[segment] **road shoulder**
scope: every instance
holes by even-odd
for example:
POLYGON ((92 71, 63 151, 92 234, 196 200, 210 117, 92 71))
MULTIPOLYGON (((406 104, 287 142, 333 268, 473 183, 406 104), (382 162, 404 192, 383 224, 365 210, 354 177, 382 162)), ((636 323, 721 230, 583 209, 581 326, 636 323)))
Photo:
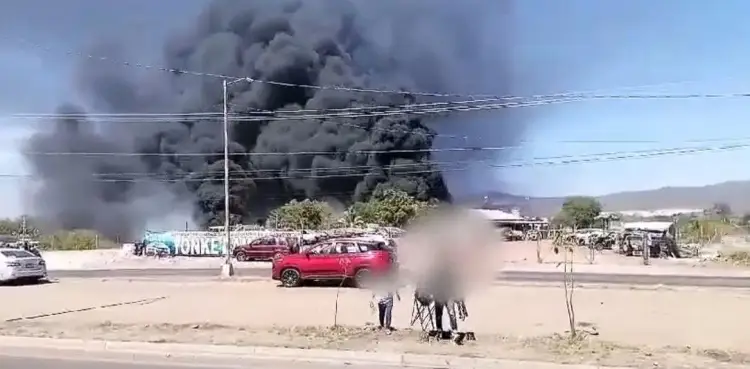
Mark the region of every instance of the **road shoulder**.
POLYGON ((148 362, 191 363, 245 363, 249 360, 264 361, 280 361, 288 363, 316 363, 367 366, 440 368, 545 369, 594 369, 598 367, 586 365, 569 365, 540 362, 471 358, 435 355, 397 354, 377 353, 361 351, 346 351, 315 349, 297 349, 254 346, 231 346, 109 341, 97 341, 0 336, 0 356, 17 356, 76 359, 84 353, 87 360, 108 361, 148 362))

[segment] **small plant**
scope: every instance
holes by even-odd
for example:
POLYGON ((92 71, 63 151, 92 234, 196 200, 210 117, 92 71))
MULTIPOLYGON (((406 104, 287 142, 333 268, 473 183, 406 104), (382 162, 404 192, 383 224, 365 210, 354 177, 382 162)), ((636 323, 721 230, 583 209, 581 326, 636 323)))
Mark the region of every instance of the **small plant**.
POLYGON ((732 265, 739 266, 750 266, 750 252, 745 250, 735 250, 737 251, 724 252, 720 252, 717 258, 718 260, 732 265))
POLYGON ((555 246, 555 254, 560 252, 559 248, 562 248, 563 256, 563 262, 557 265, 563 264, 563 282, 566 310, 569 323, 570 335, 570 339, 573 340, 577 338, 576 318, 574 303, 574 291, 575 287, 573 263, 573 255, 575 244, 563 242, 561 246, 555 246))
POLYGON ((596 256, 598 252, 601 252, 602 248, 598 240, 590 240, 587 246, 589 250, 589 252, 587 256, 587 260, 589 264, 594 264, 596 260, 596 256))
MULTIPOLYGON (((334 322, 333 326, 336 327, 338 326, 338 320, 337 322, 338 314, 338 307, 339 301, 340 291, 346 281, 346 278, 342 279, 342 280, 337 288, 335 300, 334 315, 334 322)), ((349 270, 351 266, 351 261, 348 257, 339 259, 339 264, 342 268, 344 275, 349 275, 349 270)))

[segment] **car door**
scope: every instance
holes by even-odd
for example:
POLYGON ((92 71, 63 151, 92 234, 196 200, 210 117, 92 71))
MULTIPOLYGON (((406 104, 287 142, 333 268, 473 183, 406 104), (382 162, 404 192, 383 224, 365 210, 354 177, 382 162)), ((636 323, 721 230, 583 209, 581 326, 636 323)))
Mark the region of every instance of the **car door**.
POLYGON ((278 243, 278 238, 267 238, 260 244, 256 246, 255 254, 257 259, 271 259, 275 253, 278 243))
POLYGON ((335 258, 334 263, 332 263, 331 268, 335 269, 335 272, 332 272, 332 275, 338 278, 351 276, 352 272, 352 269, 358 261, 359 257, 361 257, 361 250, 358 249, 358 245, 354 242, 350 242, 345 242, 337 243, 335 258))
POLYGON ((253 257, 256 259, 271 259, 273 255, 273 250, 277 240, 273 237, 263 237, 258 243, 253 246, 253 257))
POLYGON ((319 278, 328 278, 328 271, 331 258, 331 252, 335 245, 330 243, 311 248, 305 255, 305 257, 301 262, 300 268, 303 273, 310 278, 314 279, 319 278))
POLYGON ((318 274, 323 278, 328 278, 333 279, 340 278, 343 274, 340 262, 346 255, 346 250, 342 243, 338 242, 334 242, 326 251, 326 253, 321 255, 318 263, 319 267, 319 271, 318 274))
POLYGON ((284 255, 290 253, 290 245, 288 239, 283 237, 276 238, 275 244, 269 251, 269 258, 273 258, 275 255, 280 254, 284 255))

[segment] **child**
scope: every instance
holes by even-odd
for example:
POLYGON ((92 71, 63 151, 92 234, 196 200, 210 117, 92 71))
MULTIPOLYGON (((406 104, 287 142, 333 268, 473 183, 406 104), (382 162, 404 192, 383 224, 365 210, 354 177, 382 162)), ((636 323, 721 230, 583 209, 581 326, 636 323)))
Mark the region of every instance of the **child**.
POLYGON ((370 305, 373 310, 376 303, 378 307, 379 327, 381 329, 386 329, 386 334, 391 334, 393 329, 391 325, 392 317, 392 311, 394 303, 394 295, 399 301, 401 300, 396 283, 397 282, 391 278, 387 277, 376 284, 372 294, 372 302, 371 300, 370 305))

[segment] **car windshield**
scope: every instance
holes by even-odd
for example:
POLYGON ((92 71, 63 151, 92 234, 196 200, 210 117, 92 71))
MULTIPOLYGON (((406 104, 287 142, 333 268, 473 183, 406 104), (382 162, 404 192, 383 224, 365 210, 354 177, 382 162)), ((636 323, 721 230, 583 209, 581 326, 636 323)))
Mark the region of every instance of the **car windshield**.
POLYGON ((6 257, 13 258, 22 258, 34 257, 36 256, 27 251, 23 250, 2 250, 4 251, 0 251, 1 254, 6 257))

